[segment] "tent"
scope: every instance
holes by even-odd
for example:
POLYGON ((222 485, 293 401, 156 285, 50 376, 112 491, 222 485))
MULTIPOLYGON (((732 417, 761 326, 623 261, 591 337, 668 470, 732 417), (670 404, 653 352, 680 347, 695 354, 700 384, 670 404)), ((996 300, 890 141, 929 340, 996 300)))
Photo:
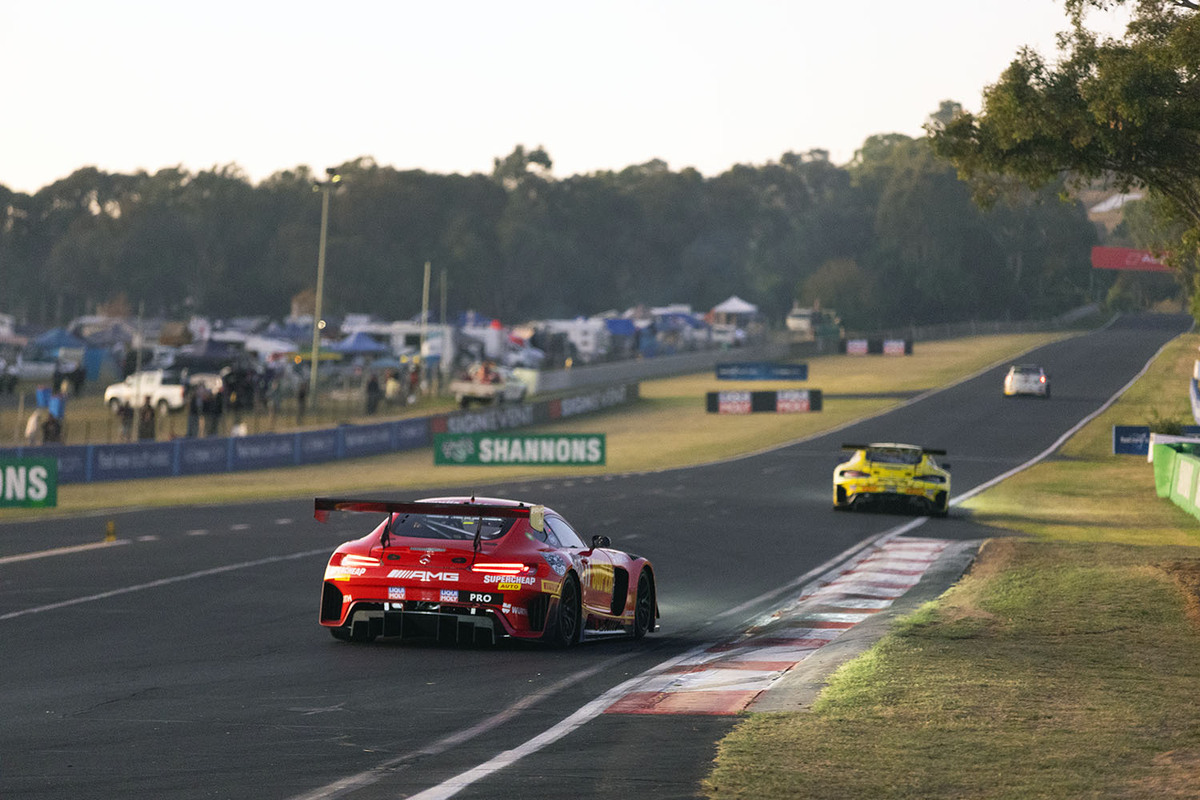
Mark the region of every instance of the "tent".
POLYGON ((388 347, 372 339, 367 333, 357 332, 334 344, 329 349, 333 351, 348 354, 365 354, 384 353, 389 351, 388 347))
POLYGON ((736 315, 751 315, 758 312, 758 307, 734 295, 711 309, 713 314, 736 315))

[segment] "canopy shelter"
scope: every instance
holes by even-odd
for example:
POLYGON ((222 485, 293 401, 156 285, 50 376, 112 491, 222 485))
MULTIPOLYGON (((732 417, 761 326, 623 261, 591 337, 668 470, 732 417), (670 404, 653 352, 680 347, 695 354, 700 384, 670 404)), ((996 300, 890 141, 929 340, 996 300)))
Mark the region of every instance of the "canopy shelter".
POLYGON ((734 295, 711 309, 714 313, 727 314, 752 314, 757 313, 758 307, 734 295))
POLYGON ((709 316, 713 324, 722 325, 730 325, 745 326, 758 312, 758 307, 734 295, 711 309, 709 316))
POLYGON ((389 352, 389 348, 373 339, 367 334, 363 332, 357 332, 330 346, 329 349, 344 354, 375 354, 389 352))

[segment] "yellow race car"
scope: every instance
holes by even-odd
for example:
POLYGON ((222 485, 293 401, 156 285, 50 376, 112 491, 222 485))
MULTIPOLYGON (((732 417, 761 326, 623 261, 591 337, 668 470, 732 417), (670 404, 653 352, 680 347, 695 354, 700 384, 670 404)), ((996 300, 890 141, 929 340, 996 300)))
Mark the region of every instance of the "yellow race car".
POLYGON ((947 515, 950 488, 949 464, 938 465, 933 456, 945 455, 946 451, 899 443, 875 443, 871 444, 842 444, 843 449, 854 451, 850 459, 836 466, 833 476, 833 504, 835 511, 869 506, 917 511, 935 516, 947 515))

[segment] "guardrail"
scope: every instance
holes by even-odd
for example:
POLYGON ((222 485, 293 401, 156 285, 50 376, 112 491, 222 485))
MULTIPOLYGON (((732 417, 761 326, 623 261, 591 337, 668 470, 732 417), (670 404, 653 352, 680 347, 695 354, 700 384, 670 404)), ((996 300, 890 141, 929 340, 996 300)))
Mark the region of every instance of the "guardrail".
POLYGON ((58 459, 58 484, 97 482, 219 473, 314 464, 348 458, 355 458, 428 447, 436 433, 465 433, 516 428, 551 422, 632 402, 640 396, 638 383, 628 383, 530 403, 503 404, 472 411, 453 412, 367 425, 343 425, 330 429, 234 437, 180 438, 164 442, 76 445, 45 445, 33 447, 0 448, 0 458, 46 457, 58 459))

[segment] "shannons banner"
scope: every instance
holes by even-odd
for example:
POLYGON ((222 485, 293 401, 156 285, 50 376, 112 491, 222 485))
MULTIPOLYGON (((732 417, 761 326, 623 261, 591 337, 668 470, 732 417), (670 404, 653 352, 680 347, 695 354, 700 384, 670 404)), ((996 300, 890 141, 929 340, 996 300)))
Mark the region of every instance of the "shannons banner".
POLYGON ((470 434, 437 434, 434 438, 434 465, 514 465, 537 466, 604 466, 606 459, 606 443, 604 434, 532 434, 474 433, 470 434))
POLYGON ((51 508, 57 506, 57 460, 52 458, 24 458, 18 459, 0 458, 0 507, 40 507, 51 508))

